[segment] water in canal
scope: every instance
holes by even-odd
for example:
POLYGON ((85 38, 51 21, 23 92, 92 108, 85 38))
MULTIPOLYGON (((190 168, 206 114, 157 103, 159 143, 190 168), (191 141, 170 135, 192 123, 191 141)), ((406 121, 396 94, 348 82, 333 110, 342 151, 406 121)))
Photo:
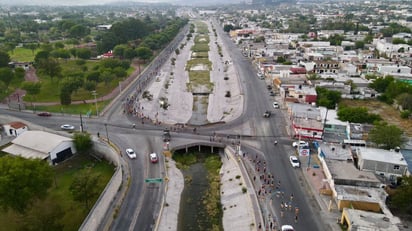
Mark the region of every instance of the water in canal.
MULTIPOLYGON (((197 158, 197 161, 188 165, 182 170, 185 181, 185 185, 181 197, 178 226, 178 231, 218 231, 223 230, 222 225, 222 214, 220 202, 220 194, 217 192, 219 202, 217 208, 213 208, 214 205, 210 206, 210 200, 208 203, 208 198, 210 198, 211 193, 209 192, 211 189, 210 179, 208 178, 210 167, 208 156, 205 161, 203 154, 196 154, 197 158), (217 212, 214 217, 209 213, 212 211, 217 212)), ((214 154, 215 159, 219 156, 214 154)), ((215 190, 213 191, 219 191, 219 189, 215 190)))

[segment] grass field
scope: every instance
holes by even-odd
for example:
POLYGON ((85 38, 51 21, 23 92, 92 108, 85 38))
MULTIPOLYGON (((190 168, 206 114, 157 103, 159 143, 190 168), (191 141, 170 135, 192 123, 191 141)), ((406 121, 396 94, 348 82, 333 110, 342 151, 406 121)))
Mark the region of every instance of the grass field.
MULTIPOLYGON (((64 226, 64 231, 74 231, 78 229, 89 212, 82 203, 77 202, 72 199, 72 196, 69 190, 74 175, 80 170, 86 168, 91 168, 93 172, 100 175, 100 179, 99 184, 95 186, 101 191, 102 191, 114 173, 114 167, 105 161, 99 161, 87 155, 77 155, 53 168, 55 168, 55 181, 50 189, 45 201, 46 202, 57 203, 63 210, 65 214, 61 220, 61 221, 64 226)), ((20 220, 24 218, 10 210, 8 212, 0 211, 0 231, 18 230, 20 226, 20 220)), ((95 197, 92 203, 96 203, 97 197, 95 197)))
POLYGON ((35 51, 33 52, 32 50, 21 47, 16 47, 14 50, 9 52, 10 57, 11 61, 24 62, 30 62, 34 61, 34 58, 36 54, 40 49, 33 50, 35 51))

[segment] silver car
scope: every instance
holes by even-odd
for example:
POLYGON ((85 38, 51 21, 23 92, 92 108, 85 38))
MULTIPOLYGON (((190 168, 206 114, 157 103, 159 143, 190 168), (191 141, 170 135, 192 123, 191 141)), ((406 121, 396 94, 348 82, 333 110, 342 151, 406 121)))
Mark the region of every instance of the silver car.
POLYGON ((135 159, 137 157, 136 154, 133 149, 129 148, 127 149, 126 150, 126 154, 130 157, 128 158, 135 159))

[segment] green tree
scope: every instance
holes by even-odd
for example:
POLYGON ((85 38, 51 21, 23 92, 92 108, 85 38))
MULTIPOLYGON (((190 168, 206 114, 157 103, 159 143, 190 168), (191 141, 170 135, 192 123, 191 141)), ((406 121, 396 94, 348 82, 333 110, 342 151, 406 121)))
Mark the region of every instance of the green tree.
POLYGON ((25 71, 22 67, 18 67, 14 69, 14 78, 17 80, 22 81, 24 79, 25 75, 25 71))
POLYGON ((337 114, 340 121, 348 121, 354 123, 367 123, 371 124, 377 121, 380 121, 381 119, 379 115, 375 114, 368 113, 368 112, 367 108, 363 107, 340 107, 337 114))
POLYGON ((83 25, 79 24, 72 26, 69 30, 69 35, 71 38, 75 38, 79 39, 89 34, 90 33, 90 29, 83 25))
POLYGON ((412 176, 404 176, 401 181, 401 185, 396 189, 394 194, 391 197, 391 207, 394 208, 398 209, 402 212, 406 214, 411 214, 412 212, 412 176))
POLYGON ((355 48, 358 49, 363 49, 365 46, 365 42, 363 41, 356 41, 355 44, 355 48))
POLYGON ((98 187, 95 186, 99 184, 100 175, 93 172, 91 168, 87 168, 82 170, 75 175, 72 183, 69 189, 72 194, 74 200, 79 202, 84 203, 86 209, 90 209, 92 201, 96 200, 99 194, 98 187))
POLYGON ((10 57, 8 53, 3 51, 0 51, 0 67, 7 67, 10 61, 10 57))
POLYGON ((130 60, 134 59, 137 55, 137 53, 135 49, 130 48, 126 48, 124 51, 124 58, 130 60))
POLYGON ((72 100, 71 97, 72 92, 69 87, 65 86, 63 86, 60 91, 60 103, 63 105, 70 105, 72 100))
POLYGON ((325 88, 320 87, 316 87, 317 97, 317 105, 326 107, 329 109, 334 109, 341 99, 341 93, 337 91, 329 90, 325 88))
POLYGON ((91 150, 93 146, 93 145, 91 137, 89 133, 84 132, 82 133, 75 133, 73 137, 74 143, 77 151, 81 154, 88 154, 91 150))
POLYGON ((0 205, 4 210, 12 209, 19 213, 24 213, 28 207, 32 205, 35 200, 44 198, 47 193, 48 188, 51 186, 52 182, 53 171, 50 165, 45 161, 38 159, 27 159, 15 156, 13 157, 9 156, 0 157, 0 170, 1 174, 0 179, 0 205))
POLYGON ((124 57, 124 53, 127 47, 126 45, 122 44, 120 45, 116 45, 113 50, 113 54, 118 57, 122 58, 124 57))
POLYGON ((380 93, 384 93, 389 85, 390 83, 394 81, 394 78, 391 76, 386 76, 388 77, 380 78, 376 78, 373 82, 369 84, 369 88, 370 87, 374 89, 378 92, 380 93))
POLYGON ((41 83, 39 82, 23 82, 22 85, 22 89, 26 90, 26 93, 34 99, 31 101, 34 101, 36 96, 40 93, 41 87, 41 83))
POLYGON ((394 125, 389 125, 385 122, 381 122, 376 124, 375 125, 371 130, 369 133, 369 139, 377 145, 386 149, 393 149, 401 146, 403 142, 402 135, 403 133, 401 129, 394 125))
POLYGON ((402 109, 405 110, 412 110, 412 94, 408 93, 401 93, 396 99, 397 103, 402 106, 402 109))
POLYGON ((137 57, 145 61, 145 62, 152 57, 152 52, 149 48, 145 47, 140 47, 136 48, 136 51, 137 57))
POLYGON ((34 53, 34 52, 39 46, 39 44, 37 43, 27 43, 29 44, 25 44, 24 47, 26 47, 26 48, 31 50, 33 55, 34 53))
POLYGON ((234 29, 234 26, 230 24, 225 24, 223 28, 224 31, 227 32, 228 32, 234 29))
POLYGON ((91 50, 87 48, 80 48, 76 50, 76 54, 78 58, 83 59, 90 59, 91 55, 91 50))
POLYGON ((10 68, 6 67, 2 67, 4 68, 0 68, 0 81, 2 81, 6 86, 7 87, 8 87, 14 76, 14 75, 13 71, 10 68))
POLYGON ((62 218, 64 217, 65 213, 59 203, 50 199, 47 199, 43 201, 36 201, 33 205, 33 207, 24 214, 21 225, 18 230, 23 231, 61 231, 64 229, 64 225, 62 223, 62 218))
POLYGON ((53 80, 54 77, 57 77, 61 75, 62 68, 60 65, 60 64, 57 59, 52 58, 48 58, 46 59, 42 59, 41 62, 41 69, 39 70, 47 75, 53 80))

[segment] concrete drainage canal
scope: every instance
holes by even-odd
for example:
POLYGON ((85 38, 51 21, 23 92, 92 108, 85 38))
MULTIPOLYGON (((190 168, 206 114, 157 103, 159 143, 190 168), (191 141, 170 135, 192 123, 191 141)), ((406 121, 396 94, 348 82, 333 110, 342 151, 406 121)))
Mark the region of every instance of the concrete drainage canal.
POLYGON ((176 162, 177 167, 182 171, 184 178, 184 188, 181 197, 178 226, 178 231, 198 230, 201 231, 218 231, 223 230, 222 220, 223 214, 222 207, 220 201, 220 178, 219 171, 222 164, 220 155, 224 153, 222 148, 213 148, 213 154, 211 148, 202 146, 199 153, 199 148, 189 148, 188 153, 184 150, 174 151, 173 158, 176 162))

